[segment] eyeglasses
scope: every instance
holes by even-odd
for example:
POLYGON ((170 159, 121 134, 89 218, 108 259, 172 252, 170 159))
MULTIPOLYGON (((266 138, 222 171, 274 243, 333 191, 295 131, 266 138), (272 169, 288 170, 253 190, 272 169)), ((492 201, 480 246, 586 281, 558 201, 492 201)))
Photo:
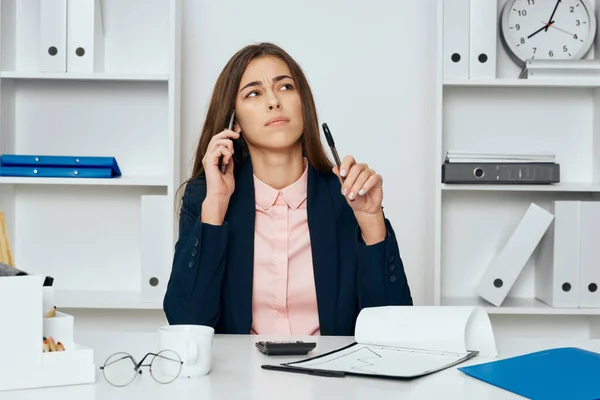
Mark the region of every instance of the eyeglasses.
POLYGON ((167 384, 174 381, 179 375, 181 371, 183 362, 177 353, 171 350, 163 350, 157 353, 147 353, 138 363, 130 353, 121 352, 115 353, 108 357, 103 366, 100 367, 107 382, 114 386, 121 387, 125 386, 132 382, 137 376, 142 374, 141 367, 149 367, 151 375, 156 382, 163 384, 167 384), (150 363, 144 365, 144 361, 149 357, 152 357, 150 363))

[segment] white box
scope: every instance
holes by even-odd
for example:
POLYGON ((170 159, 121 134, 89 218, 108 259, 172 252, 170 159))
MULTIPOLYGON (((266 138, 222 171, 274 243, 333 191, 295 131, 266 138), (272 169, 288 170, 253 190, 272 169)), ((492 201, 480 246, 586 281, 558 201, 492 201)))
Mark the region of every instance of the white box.
POLYGON ((15 369, 0 369, 0 375, 2 378, 0 381, 0 391, 74 385, 94 383, 96 380, 96 368, 93 358, 93 349, 77 344, 75 348, 69 351, 41 353, 41 348, 39 357, 42 362, 42 367, 38 368, 32 368, 19 370, 15 369))
POLYGON ((40 72, 66 72, 67 32, 67 0, 44 0, 40 2, 40 32, 39 65, 40 72))
POLYGON ((44 294, 49 295, 53 291, 43 287, 45 277, 36 275, 0 277, 0 304, 5 304, 0 309, 0 319, 2 323, 0 330, 0 341, 3 345, 0 349, 0 391, 44 387, 91 383, 95 382, 96 373, 93 354, 93 349, 82 346, 73 341, 73 317, 58 311, 54 318, 44 318, 44 294), (65 351, 43 353, 43 333, 50 333, 65 344, 65 351))
POLYGON ((68 0, 67 15, 68 15, 67 24, 67 72, 78 72, 91 73, 104 71, 104 35, 101 0, 68 0))
POLYGON ((74 347, 74 317, 57 310, 54 317, 44 318, 43 327, 43 336, 47 338, 52 337, 56 343, 61 342, 67 351, 74 347))
POLYGON ((6 368, 22 369, 31 368, 41 368, 42 330, 43 323, 41 315, 42 303, 42 288, 44 277, 35 275, 23 276, 0 277, 0 305, 0 321, 2 321, 2 328, 0 328, 0 343, 4 344, 0 347, 0 371, 6 368))
POLYGON ((46 369, 54 368, 67 369, 79 365, 85 366, 94 364, 93 354, 93 349, 74 342, 72 347, 64 351, 43 353, 43 368, 46 369))
POLYGON ((535 292, 536 298, 553 307, 568 307, 577 308, 579 303, 579 295, 580 279, 579 275, 580 259, 581 201, 554 201, 554 221, 541 241, 535 268, 535 292))
POLYGON ((592 307, 590 308, 600 307, 600 206, 600 201, 583 201, 581 208, 580 268, 580 278, 579 307, 583 308, 592 307))
POLYGON ((496 306, 500 306, 530 258, 553 219, 553 215, 533 202, 529 207, 505 245, 494 258, 483 275, 476 289, 478 295, 496 306))
POLYGON ((497 2, 489 0, 471 0, 470 19, 470 48, 469 53, 470 57, 469 74, 469 78, 496 79, 496 74, 498 27, 498 17, 497 2))
POLYGON ((443 79, 468 79, 469 75, 469 32, 470 0, 445 0, 443 6, 443 79))

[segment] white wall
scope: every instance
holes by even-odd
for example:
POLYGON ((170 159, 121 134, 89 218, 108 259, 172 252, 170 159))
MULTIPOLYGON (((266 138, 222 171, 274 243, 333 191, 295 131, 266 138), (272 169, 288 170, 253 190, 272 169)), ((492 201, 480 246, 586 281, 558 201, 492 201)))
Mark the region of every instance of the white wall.
MULTIPOLYGON (((435 125, 435 1, 381 0, 374 2, 354 0, 315 0, 276 2, 261 0, 248 1, 236 0, 184 0, 183 5, 182 62, 182 179, 191 173, 192 159, 212 88, 219 72, 229 58, 240 48, 253 42, 271 41, 283 47, 301 64, 312 86, 321 122, 327 122, 332 130, 340 156, 350 154, 374 167, 384 178, 384 208, 395 229, 415 302, 419 304, 429 301, 426 276, 432 264, 430 220, 432 214, 433 140, 435 125)), ((75 315, 78 330, 91 329, 153 330, 165 321, 162 311, 68 310, 75 315)))

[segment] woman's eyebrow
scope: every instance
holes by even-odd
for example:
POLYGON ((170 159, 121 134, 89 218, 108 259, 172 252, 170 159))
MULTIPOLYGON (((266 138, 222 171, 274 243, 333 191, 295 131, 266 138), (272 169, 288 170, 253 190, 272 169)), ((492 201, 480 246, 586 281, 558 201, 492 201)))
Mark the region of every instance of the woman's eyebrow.
POLYGON ((288 79, 294 80, 289 76, 287 75, 280 75, 273 78, 273 82, 277 82, 287 78, 288 79))
MULTIPOLYGON (((263 84, 259 81, 252 81, 244 86, 244 87, 240 89, 240 92, 249 87, 256 86, 260 86, 263 84)), ((286 75, 280 75, 273 78, 273 82, 277 82, 287 78, 293 80, 290 76, 286 75)))

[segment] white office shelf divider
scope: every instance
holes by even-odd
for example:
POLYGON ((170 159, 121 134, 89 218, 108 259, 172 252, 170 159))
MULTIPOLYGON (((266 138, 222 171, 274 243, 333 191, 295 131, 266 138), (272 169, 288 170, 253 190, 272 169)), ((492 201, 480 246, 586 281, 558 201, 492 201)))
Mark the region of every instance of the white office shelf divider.
MULTIPOLYGON (((448 79, 443 77, 443 0, 438 0, 437 73, 436 87, 437 99, 435 145, 434 230, 433 303, 437 305, 481 305, 491 314, 516 315, 571 315, 600 316, 600 308, 554 308, 535 298, 535 257, 531 258, 502 305, 497 307, 478 296, 475 289, 491 260, 502 248, 532 201, 548 209, 555 200, 600 200, 600 79, 519 79, 521 68, 510 59, 497 30, 497 70, 495 79, 480 78, 448 79), (510 153, 548 151, 555 153, 561 168, 561 183, 553 185, 471 185, 442 183, 441 168, 447 150, 510 153)), ((600 47, 600 35, 596 41, 586 58, 598 58, 600 47)), ((498 16, 506 0, 498 0, 498 16)), ((594 10, 600 10, 600 0, 594 0, 594 10)))
POLYGON ((441 184, 441 190, 446 191, 493 191, 516 192, 520 192, 524 191, 531 192, 556 192, 593 193, 600 192, 600 183, 567 183, 563 182, 550 185, 532 185, 510 184, 479 185, 463 184, 441 184))
MULTIPOLYGON (((54 277, 57 307, 88 308, 160 309, 171 266, 172 253, 177 231, 177 192, 179 188, 181 0, 96 0, 101 17, 103 52, 88 46, 86 54, 101 55, 99 64, 91 68, 75 68, 68 62, 64 70, 51 70, 42 66, 41 57, 47 50, 42 46, 43 29, 56 29, 57 36, 62 28, 73 38, 94 26, 67 18, 63 25, 52 19, 50 28, 41 28, 42 0, 1 0, 0 117, 0 152, 6 154, 97 156, 115 156, 123 177, 107 179, 0 177, 0 210, 4 212, 16 266, 25 271, 54 277)), ((77 0, 93 5, 95 0, 77 0)))
POLYGON ((491 88, 495 87, 502 88, 526 88, 530 87, 551 88, 596 88, 600 87, 600 78, 564 79, 533 79, 501 78, 499 79, 447 79, 443 81, 443 86, 454 87, 472 87, 491 88))
POLYGON ((36 79, 49 80, 53 79, 64 80, 75 80, 84 81, 86 80, 99 81, 168 81, 170 75, 166 74, 139 74, 93 73, 43 72, 31 72, 9 71, 0 71, 0 78, 7 79, 13 79, 32 80, 36 79))

